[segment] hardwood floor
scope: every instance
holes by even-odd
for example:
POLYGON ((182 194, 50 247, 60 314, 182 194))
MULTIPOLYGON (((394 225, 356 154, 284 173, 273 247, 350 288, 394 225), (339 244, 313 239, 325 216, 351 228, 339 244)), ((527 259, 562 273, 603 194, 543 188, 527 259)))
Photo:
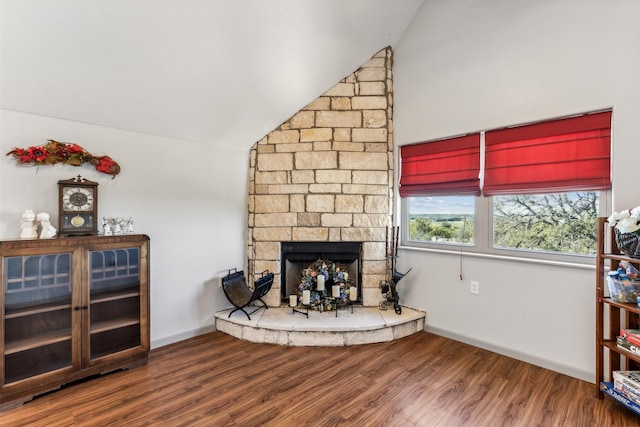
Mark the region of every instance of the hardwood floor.
POLYGON ((128 426, 350 426, 636 426, 640 424, 639 418, 610 399, 595 399, 594 385, 487 351, 424 332, 418 333, 394 342, 345 347, 289 347, 245 342, 219 332, 209 334, 152 351, 148 365, 128 371, 120 371, 71 385, 37 398, 21 407, 0 413, 0 426, 128 426))

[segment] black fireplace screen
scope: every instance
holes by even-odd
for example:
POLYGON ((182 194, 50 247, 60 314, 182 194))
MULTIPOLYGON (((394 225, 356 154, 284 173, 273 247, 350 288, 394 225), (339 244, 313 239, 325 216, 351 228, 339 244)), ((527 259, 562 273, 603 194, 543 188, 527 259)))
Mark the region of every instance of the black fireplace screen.
POLYGON ((319 259, 329 260, 345 266, 350 278, 355 278, 359 296, 361 292, 361 260, 362 242, 281 242, 281 299, 288 301, 289 295, 297 293, 302 276, 302 271, 319 259))

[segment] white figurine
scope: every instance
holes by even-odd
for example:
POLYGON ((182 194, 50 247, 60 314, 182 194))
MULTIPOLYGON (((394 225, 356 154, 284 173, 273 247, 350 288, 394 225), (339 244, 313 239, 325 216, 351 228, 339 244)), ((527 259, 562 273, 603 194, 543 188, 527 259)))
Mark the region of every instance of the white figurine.
POLYGON ((36 217, 37 221, 40 223, 41 229, 39 237, 42 239, 55 237, 57 233, 57 229, 50 224, 50 215, 45 212, 39 212, 36 217))
POLYGON ((20 238, 26 239, 31 238, 38 238, 37 229, 37 224, 35 224, 36 214, 31 210, 27 210, 21 215, 20 227, 21 231, 20 234, 20 238))
POLYGON ((123 232, 122 227, 123 223, 122 218, 116 218, 114 219, 113 234, 116 235, 121 235, 123 232))
POLYGON ((130 217, 127 222, 126 231, 124 231, 128 234, 133 233, 134 231, 134 219, 130 217))
POLYGON ((111 220, 112 219, 103 217, 103 233, 105 236, 109 236, 113 235, 113 233, 111 227, 111 220))

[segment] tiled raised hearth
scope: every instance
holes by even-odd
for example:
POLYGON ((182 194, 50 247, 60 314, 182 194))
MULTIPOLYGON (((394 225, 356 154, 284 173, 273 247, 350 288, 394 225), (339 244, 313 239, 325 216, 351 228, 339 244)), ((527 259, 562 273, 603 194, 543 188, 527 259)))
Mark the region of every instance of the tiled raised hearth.
POLYGON ((336 315, 335 311, 322 312, 309 310, 309 317, 294 312, 288 307, 273 307, 253 313, 249 321, 243 312, 234 312, 229 319, 228 315, 231 309, 216 313, 216 329, 241 339, 253 342, 297 346, 342 346, 386 342, 402 338, 423 330, 425 319, 425 312, 406 307, 402 307, 402 314, 398 315, 392 310, 381 310, 376 307, 355 306, 352 313, 350 307, 340 308, 336 315))

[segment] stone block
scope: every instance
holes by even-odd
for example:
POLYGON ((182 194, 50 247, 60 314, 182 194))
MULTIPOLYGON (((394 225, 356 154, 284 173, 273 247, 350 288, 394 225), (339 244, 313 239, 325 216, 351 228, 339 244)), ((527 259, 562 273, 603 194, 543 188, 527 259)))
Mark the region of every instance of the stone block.
POLYGON ((313 145, 313 151, 328 151, 332 150, 332 142, 333 141, 330 140, 326 141, 316 141, 312 143, 313 145))
POLYGON ((300 132, 300 141, 303 142, 326 141, 332 140, 333 132, 331 128, 311 128, 309 129, 302 129, 300 132))
POLYGON ((378 306, 379 304, 384 298, 378 286, 377 288, 363 288, 362 290, 363 306, 378 306))
POLYGON ((363 195, 346 195, 340 194, 336 195, 335 202, 335 213, 363 213, 363 195))
POLYGON ((351 110, 351 98, 347 97, 332 97, 331 100, 331 109, 335 111, 342 110, 351 110))
POLYGON ((289 331, 289 345, 296 346, 343 346, 344 344, 343 335, 330 332, 325 332, 321 331, 317 332, 305 331, 289 331))
POLYGON ((335 195, 319 194, 311 194, 306 196, 306 212, 335 213, 335 195))
POLYGON ((315 122, 315 113, 312 111, 300 111, 291 118, 290 122, 291 128, 297 129, 301 129, 310 128, 314 126, 315 122))
POLYGON ((383 228, 359 228, 353 227, 351 228, 347 228, 342 230, 342 239, 345 241, 359 241, 366 242, 385 241, 385 233, 383 228))
MULTIPOLYGON (((247 284, 253 287, 253 282, 260 277, 260 273, 267 270, 271 272, 280 272, 280 265, 279 261, 267 260, 256 260, 252 266, 255 270, 256 277, 247 277, 247 284)), ((274 280, 275 283, 275 277, 274 280)))
POLYGON ((367 128, 381 128, 387 126, 387 113, 383 110, 364 110, 363 113, 363 126, 367 128))
POLYGON ((353 83, 347 83, 343 82, 337 84, 333 87, 323 94, 323 96, 336 97, 334 96, 349 97, 354 96, 355 92, 353 83))
POLYGON ((324 184, 309 184, 309 193, 342 193, 342 188, 341 184, 337 183, 328 183, 324 184))
POLYGON ((377 67, 363 67, 356 72, 356 77, 359 82, 372 81, 380 81, 384 82, 387 78, 386 69, 377 67))
POLYGON ((269 185, 268 190, 269 194, 305 194, 308 192, 309 186, 308 184, 276 184, 272 185, 269 185))
POLYGON ((320 214, 318 213, 311 213, 299 212, 297 217, 298 226, 305 227, 317 227, 321 225, 320 214))
POLYGON ((376 56, 367 61, 365 64, 363 64, 361 68, 384 68, 386 63, 386 58, 381 56, 380 57, 376 56))
POLYGON ((330 98, 328 97, 319 97, 314 100, 305 107, 304 110, 311 111, 319 111, 330 110, 330 98))
POLYGON ((341 229, 332 227, 333 228, 329 228, 329 241, 341 241, 341 229))
POLYGON ((351 176, 352 172, 347 170, 317 170, 315 179, 317 183, 351 183, 351 176))
POLYGON ((292 236, 292 231, 291 227, 254 227, 253 232, 253 239, 256 241, 287 241, 291 240, 292 236))
POLYGON ((321 127, 353 128, 362 126, 362 115, 360 111, 318 111, 316 114, 316 126, 321 127))
POLYGON ((306 207, 305 206, 305 195, 299 194, 294 194, 289 196, 289 206, 290 212, 304 212, 306 207))
POLYGON ((343 184, 343 193, 348 194, 360 194, 383 195, 388 196, 389 190, 388 186, 384 185, 377 185, 355 184, 343 184))
POLYGON ((289 197, 285 195, 256 195, 254 198, 255 208, 254 213, 266 213, 289 212, 289 197))
POLYGON ((388 100, 386 96, 358 96, 351 98, 351 108, 354 110, 373 110, 377 109, 382 110, 386 110, 388 100))
POLYGON ((280 144, 274 145, 275 149, 275 152, 280 153, 292 153, 299 152, 312 151, 314 147, 312 143, 306 142, 300 142, 302 143, 290 144, 280 144))
POLYGON ((374 260, 385 260, 386 237, 380 241, 376 242, 363 242, 363 247, 362 256, 363 260, 371 261, 374 260))
POLYGON ((256 213, 254 221, 256 227, 267 227, 290 226, 297 226, 297 213, 256 213))
POLYGON ((389 181, 389 175, 387 171, 353 171, 352 176, 352 183, 355 184, 383 185, 388 185, 389 181))
POLYGON ((256 150, 258 154, 267 153, 274 153, 275 151, 275 146, 273 145, 262 145, 262 144, 258 146, 257 150, 256 150))
POLYGON ((388 158, 386 153, 376 153, 354 152, 340 152, 339 157, 340 169, 367 170, 388 170, 388 158))
POLYGON ((367 289, 376 289, 379 293, 380 287, 380 283, 386 281, 386 275, 384 274, 377 275, 373 274, 363 275, 363 292, 367 289))
POLYGON ((385 227, 391 225, 391 219, 390 215, 386 214, 354 214, 353 222, 353 226, 358 227, 385 227))
POLYGON ((268 144, 275 144, 296 143, 300 141, 300 134, 298 130, 276 130, 269 133, 268 138, 268 144))
POLYGON ((378 196, 367 195, 365 198, 365 213, 388 213, 390 208, 389 202, 389 198, 386 196, 378 196))
POLYGON ((292 230, 292 237, 294 241, 326 241, 328 237, 328 229, 321 227, 297 227, 292 230))
POLYGON ((387 272, 387 261, 382 259, 380 260, 363 262, 362 274, 373 275, 380 275, 384 276, 387 272))
POLYGON ((253 193, 256 194, 269 194, 268 187, 268 185, 263 184, 261 185, 253 185, 253 193))
POLYGON ((296 169, 336 169, 337 167, 337 153, 332 151, 324 151, 322 152, 313 152, 295 153, 295 165, 296 169))
POLYGON ((352 227, 352 214, 334 214, 326 213, 321 215, 321 225, 324 227, 352 227))
POLYGON ((378 81, 372 82, 360 82, 358 85, 358 95, 380 95, 382 96, 386 94, 386 87, 384 82, 378 81))
POLYGON ((257 159, 257 171, 288 171, 293 169, 293 153, 265 153, 259 155, 257 159))
POLYGON ((346 142, 338 141, 334 141, 333 148, 337 151, 346 151, 363 152, 365 148, 365 144, 361 142, 357 142, 345 141, 346 142))
POLYGON ((315 183, 315 175, 313 170, 291 170, 291 176, 292 182, 296 184, 309 183, 315 183))
POLYGON ((368 152, 383 152, 392 151, 390 150, 389 149, 389 144, 384 142, 366 142, 365 145, 365 151, 368 152))
POLYGON ((386 128, 359 128, 352 130, 352 140, 355 142, 375 142, 384 143, 384 152, 387 148, 387 132, 386 128))
POLYGON ((333 140, 336 141, 350 141, 351 139, 351 128, 334 128, 334 135, 333 140))
POLYGON ((287 183, 288 179, 288 173, 285 171, 277 171, 273 172, 255 172, 255 180, 256 184, 283 184, 287 183))
POLYGON ((268 260, 279 260, 280 256, 280 242, 256 242, 254 246, 255 248, 255 258, 259 259, 268 260))

